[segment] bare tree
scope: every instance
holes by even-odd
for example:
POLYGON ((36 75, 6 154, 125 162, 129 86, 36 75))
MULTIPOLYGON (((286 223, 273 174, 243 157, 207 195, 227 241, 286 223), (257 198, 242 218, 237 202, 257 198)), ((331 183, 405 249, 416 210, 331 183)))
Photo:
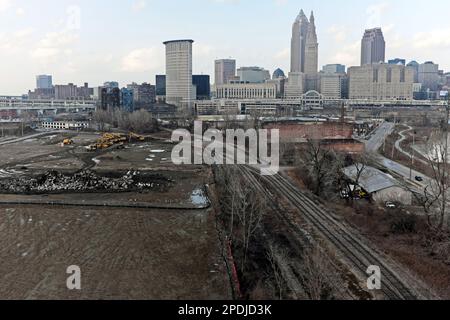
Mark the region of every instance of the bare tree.
POLYGON ((241 266, 241 270, 244 270, 246 265, 250 244, 255 232, 259 229, 261 221, 267 209, 267 201, 264 195, 257 191, 249 181, 245 181, 242 186, 241 191, 238 197, 236 205, 236 214, 239 221, 240 237, 243 247, 243 258, 241 266))
POLYGON ((282 300, 284 295, 287 288, 285 277, 283 274, 283 270, 289 269, 288 262, 288 253, 286 249, 283 249, 273 243, 269 243, 266 254, 268 260, 271 268, 271 273, 270 277, 273 281, 275 286, 276 294, 279 300, 282 300))
POLYGON ((219 166, 217 169, 216 178, 223 188, 224 194, 222 201, 226 214, 225 221, 228 226, 228 236, 231 241, 236 241, 242 245, 242 255, 241 270, 243 271, 246 265, 249 249, 253 238, 257 230, 259 230, 261 221, 267 210, 268 205, 265 196, 248 181, 244 180, 236 166, 219 166))
POLYGON ((327 256, 318 247, 314 247, 305 251, 304 258, 301 266, 300 275, 304 289, 311 300, 328 300, 337 298, 343 285, 342 279, 337 272, 327 256))
POLYGON ((314 193, 317 195, 321 195, 323 191, 330 174, 330 168, 332 153, 329 149, 324 148, 320 141, 308 139, 306 147, 303 154, 303 159, 304 163, 307 167, 313 180, 314 186, 314 193))
POLYGON ((98 109, 93 115, 93 119, 97 124, 99 130, 101 131, 105 131, 106 125, 107 123, 111 123, 111 116, 110 112, 107 111, 102 109, 98 109))
POLYGON ((442 138, 437 138, 434 142, 429 143, 426 157, 431 173, 431 179, 430 184, 425 187, 422 192, 418 193, 413 190, 411 190, 416 200, 422 207, 427 217, 428 227, 434 231, 440 232, 444 230, 447 211, 448 192, 450 188, 450 182, 447 161, 448 163, 447 151, 448 145, 446 135, 442 138))
POLYGON ((129 115, 129 125, 131 129, 137 132, 141 133, 153 131, 155 126, 152 115, 147 111, 143 109, 141 109, 129 115))

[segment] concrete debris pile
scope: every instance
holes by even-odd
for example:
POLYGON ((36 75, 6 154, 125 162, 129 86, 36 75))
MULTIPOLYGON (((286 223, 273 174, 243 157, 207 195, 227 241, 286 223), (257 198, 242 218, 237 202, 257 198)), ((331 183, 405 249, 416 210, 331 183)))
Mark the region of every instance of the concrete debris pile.
POLYGON ((142 177, 139 171, 129 171, 121 177, 111 177, 101 176, 90 170, 85 170, 71 175, 66 175, 60 172, 52 171, 46 173, 36 178, 21 178, 12 180, 8 179, 0 181, 0 192, 7 193, 14 193, 18 194, 22 193, 30 194, 60 193, 63 192, 113 192, 136 191, 140 191, 157 189, 166 186, 169 181, 159 176, 146 177, 142 177))

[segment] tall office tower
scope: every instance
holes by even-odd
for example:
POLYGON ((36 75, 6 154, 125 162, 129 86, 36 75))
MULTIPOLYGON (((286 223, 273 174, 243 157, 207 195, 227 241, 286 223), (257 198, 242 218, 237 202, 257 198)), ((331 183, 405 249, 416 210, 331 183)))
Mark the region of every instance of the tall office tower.
POLYGON ((308 31, 305 44, 305 67, 304 72, 308 75, 316 75, 318 71, 318 43, 316 29, 314 15, 312 11, 309 24, 308 31))
POLYGON ((345 73, 346 71, 346 66, 341 64, 327 64, 322 67, 322 72, 325 73, 345 73))
POLYGON ((39 89, 49 89, 53 88, 52 80, 52 76, 50 75, 39 75, 37 76, 36 77, 36 88, 39 89))
POLYGON ((439 65, 434 63, 430 61, 428 61, 424 63, 419 65, 418 74, 418 82, 422 84, 422 89, 427 90, 433 91, 437 91, 438 90, 439 78, 439 65))
POLYGON ((211 97, 211 93, 210 76, 208 75, 193 75, 193 84, 196 88, 196 100, 209 100, 211 97))
POLYGON ((384 37, 381 28, 370 29, 366 30, 362 40, 361 47, 361 65, 371 64, 376 63, 385 62, 385 49, 386 45, 384 37))
POLYGON ((166 48, 166 103, 181 107, 191 107, 191 101, 196 99, 195 89, 192 83, 192 48, 193 40, 175 40, 163 42, 166 48))
POLYGON ((291 48, 291 72, 305 72, 305 53, 306 43, 309 27, 309 22, 303 10, 301 10, 295 21, 293 25, 292 31, 291 48))
POLYGON ((220 60, 216 60, 215 63, 215 84, 217 85, 221 85, 226 84, 235 77, 236 73, 236 60, 230 59, 222 59, 220 60))

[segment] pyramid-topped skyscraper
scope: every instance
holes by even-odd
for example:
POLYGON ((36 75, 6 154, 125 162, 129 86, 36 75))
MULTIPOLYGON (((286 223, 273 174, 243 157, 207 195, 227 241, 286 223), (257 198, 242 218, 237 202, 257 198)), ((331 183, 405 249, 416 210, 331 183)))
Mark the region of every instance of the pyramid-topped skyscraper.
POLYGON ((306 39, 305 48, 305 67, 304 72, 308 75, 313 75, 317 74, 318 70, 318 43, 314 15, 312 11, 311 16, 309 23, 308 31, 306 39))
POLYGON ((285 96, 288 98, 299 98, 306 92, 312 90, 318 91, 320 86, 320 80, 318 70, 318 44, 315 20, 313 11, 309 21, 303 10, 301 10, 294 23, 292 28, 291 51, 291 67, 285 91, 285 96))
POLYGON ((318 44, 317 37, 314 14, 312 12, 309 22, 303 10, 301 10, 293 25, 291 44, 291 72, 299 72, 307 74, 314 74, 318 72, 318 44))

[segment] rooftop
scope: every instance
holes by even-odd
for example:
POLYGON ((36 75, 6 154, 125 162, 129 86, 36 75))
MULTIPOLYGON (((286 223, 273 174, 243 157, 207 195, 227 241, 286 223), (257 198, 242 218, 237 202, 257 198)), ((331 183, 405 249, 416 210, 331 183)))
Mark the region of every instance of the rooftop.
MULTIPOLYGON (((359 186, 363 188, 366 192, 372 193, 380 191, 392 187, 399 186, 399 183, 391 176, 382 172, 375 168, 368 166, 363 171, 359 179, 359 186)), ((357 180, 357 176, 358 172, 357 168, 362 168, 361 164, 344 168, 343 172, 346 176, 346 177, 355 182, 357 180)))
POLYGON ((181 42, 188 42, 192 43, 195 41, 191 39, 181 39, 179 40, 171 40, 163 42, 164 45, 166 45, 170 43, 181 42))

